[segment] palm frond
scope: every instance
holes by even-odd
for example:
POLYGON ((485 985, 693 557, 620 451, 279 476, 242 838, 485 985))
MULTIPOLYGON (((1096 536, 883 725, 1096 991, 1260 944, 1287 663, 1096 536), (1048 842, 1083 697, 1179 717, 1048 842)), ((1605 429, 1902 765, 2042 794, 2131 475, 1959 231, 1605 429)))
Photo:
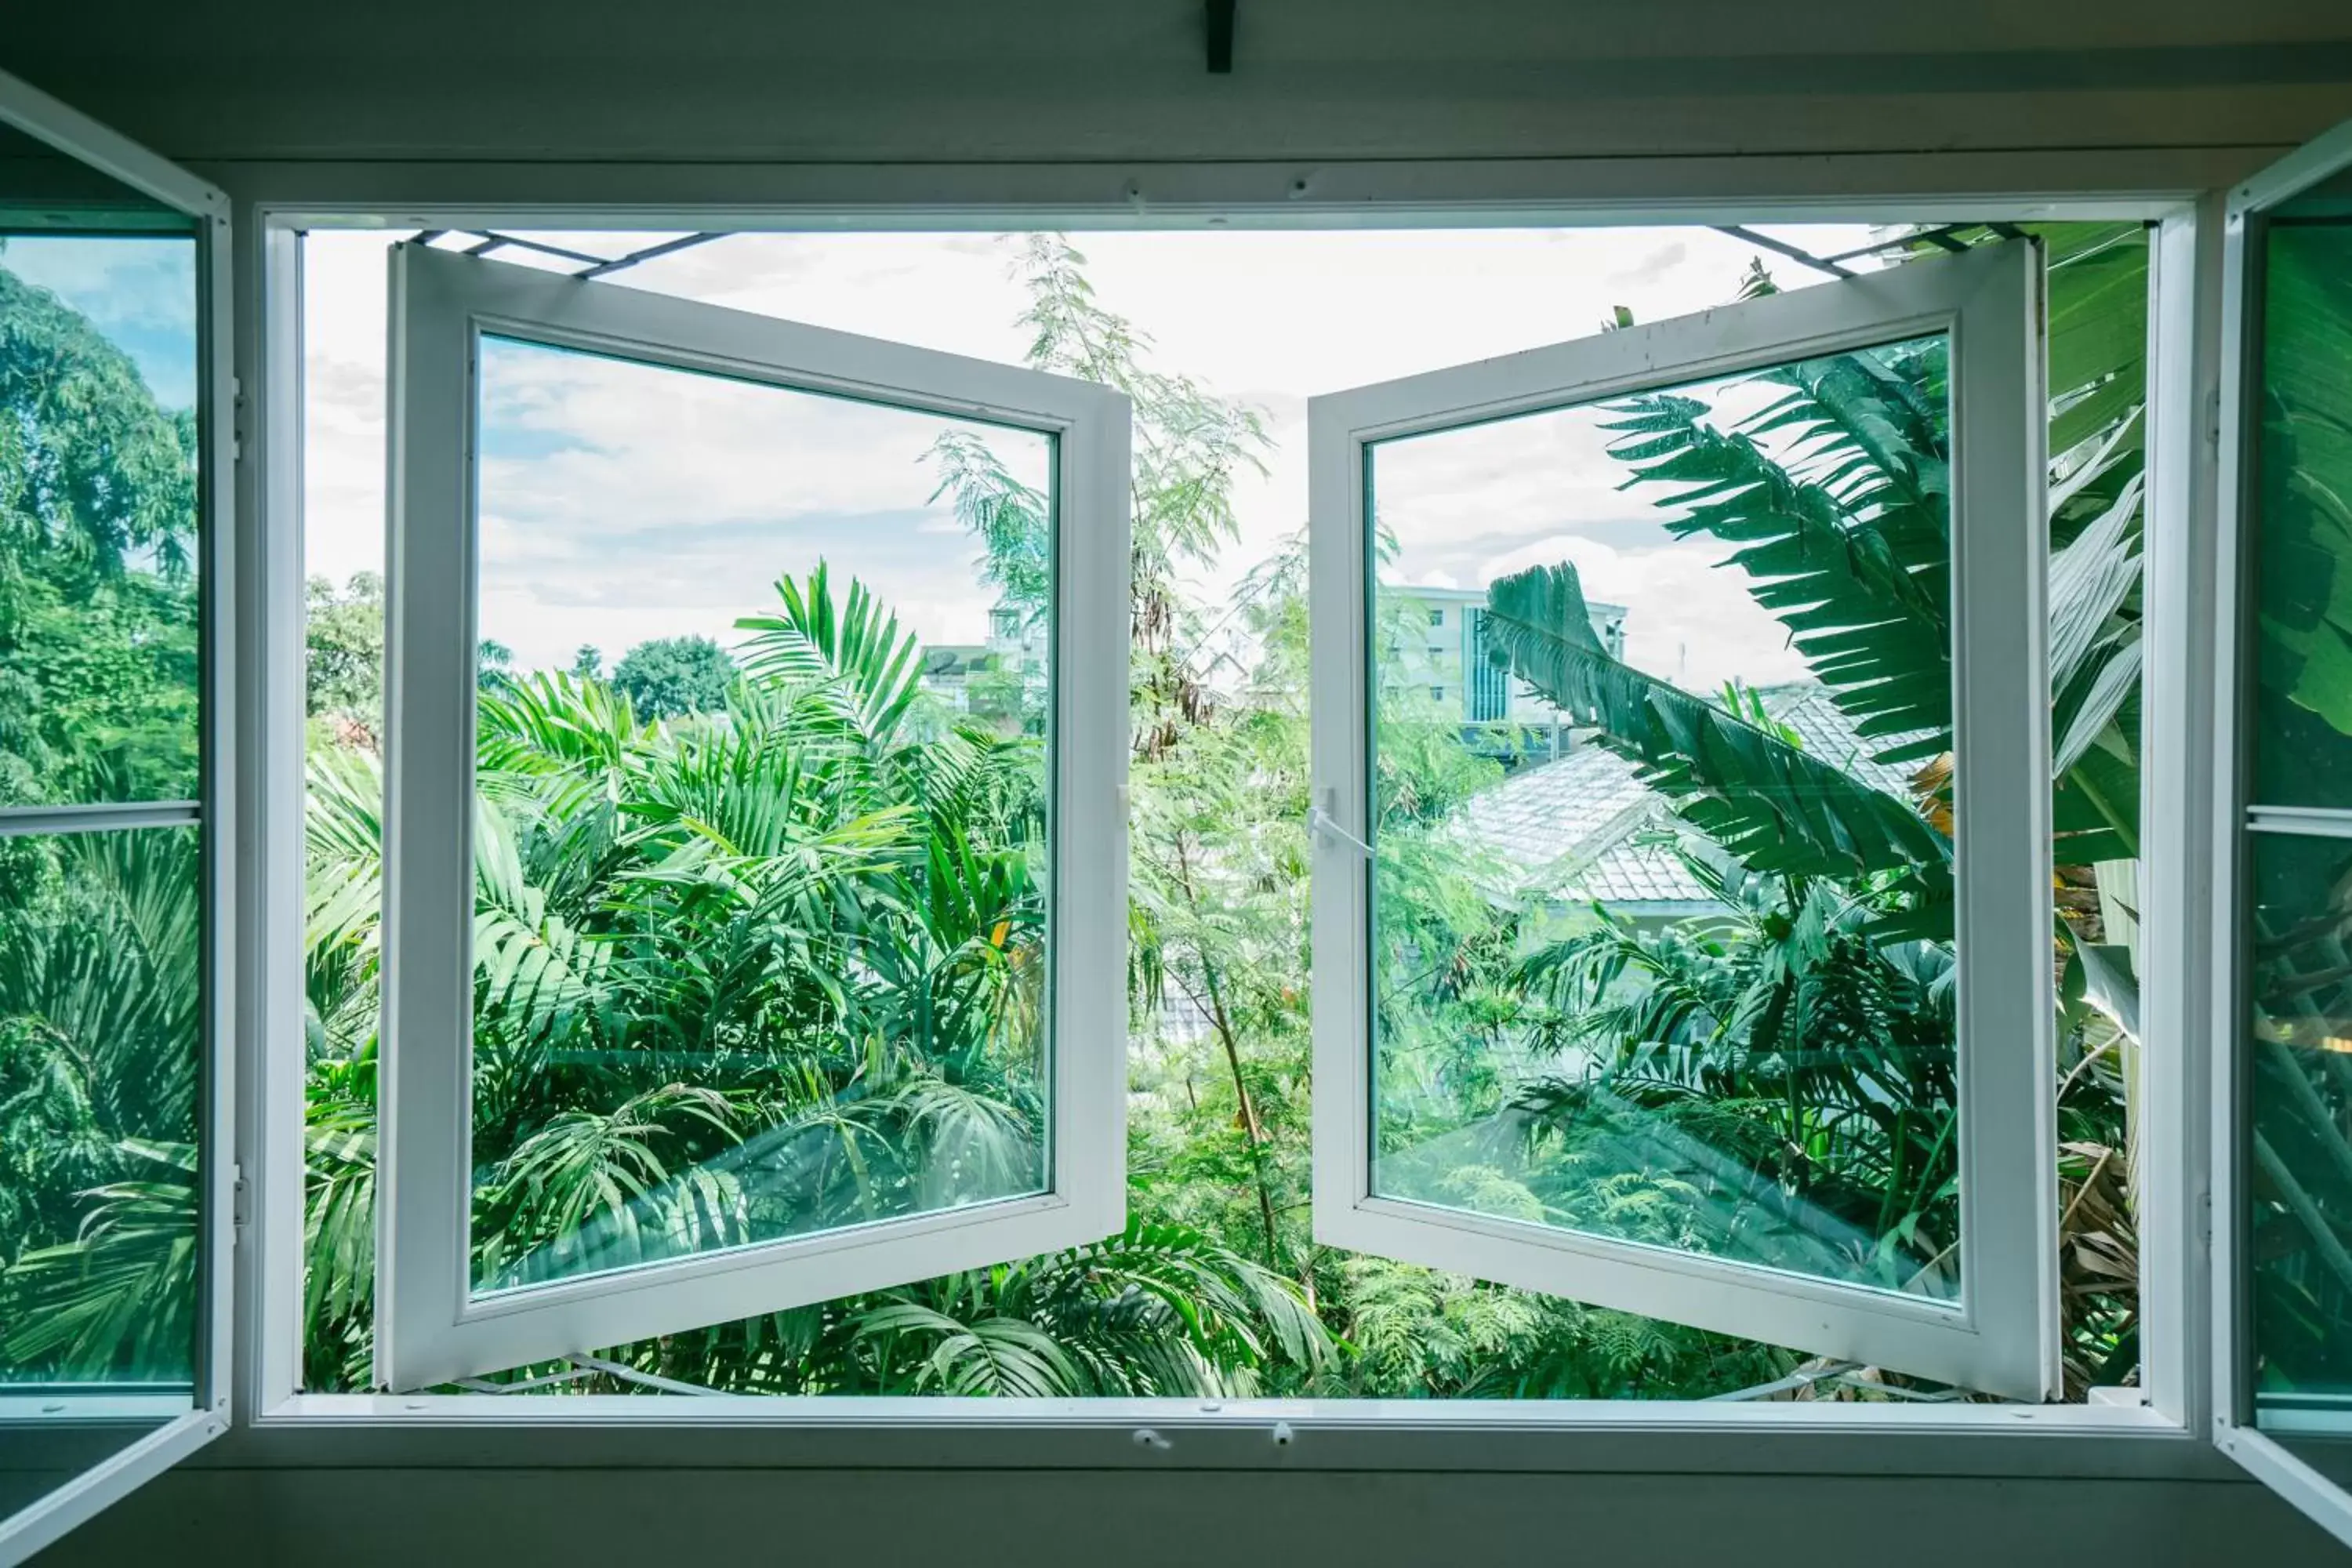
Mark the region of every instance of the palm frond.
POLYGON ((836 607, 824 563, 820 563, 804 585, 788 577, 776 582, 782 613, 739 618, 738 628, 751 633, 742 650, 744 669, 753 679, 815 687, 835 694, 870 745, 887 746, 919 689, 920 646, 872 595, 864 584, 853 579, 844 602, 836 607))
POLYGON ((1490 584, 1487 611, 1496 647, 1512 671, 1565 710, 1597 724, 1606 742, 1643 766, 1644 781, 1674 800, 1678 811, 1754 870, 1850 879, 1948 865, 1951 844, 1910 806, 1705 700, 1611 658, 1592 632, 1575 568, 1566 563, 1529 569, 1490 584))

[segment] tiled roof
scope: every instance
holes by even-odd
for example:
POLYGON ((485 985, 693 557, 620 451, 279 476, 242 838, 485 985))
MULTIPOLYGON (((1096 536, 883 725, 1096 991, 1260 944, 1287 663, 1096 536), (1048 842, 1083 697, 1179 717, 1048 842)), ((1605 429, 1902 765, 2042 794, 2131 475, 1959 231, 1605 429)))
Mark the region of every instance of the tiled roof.
POLYGON ((1827 687, 1813 683, 1800 683, 1758 689, 1769 717, 1800 733, 1808 754, 1830 763, 1874 788, 1897 795, 1907 795, 1910 777, 1922 763, 1916 762, 1888 766, 1871 760, 1872 754, 1894 749, 1913 737, 1906 735, 1864 739, 1856 734, 1853 721, 1838 708, 1827 687))
MULTIPOLYGON (((1714 898, 1686 868, 1672 842, 1676 835, 1705 841, 1679 825, 1665 798, 1641 783, 1634 764, 1587 739, 1558 761, 1523 769, 1470 799, 1458 819, 1473 845, 1497 862, 1511 879, 1513 894, 1539 890, 1554 902, 1711 906, 1714 898)), ((1870 761, 1867 752, 1888 749, 1897 742, 1865 743, 1821 685, 1802 684, 1763 689, 1759 693, 1771 718, 1799 732, 1806 751, 1879 789, 1902 794, 1914 764, 1887 766, 1870 761)))
POLYGON ((1520 770, 1468 799, 1459 817, 1484 849, 1527 871, 1547 868, 1629 815, 1638 818, 1664 802, 1638 780, 1634 764, 1586 740, 1558 761, 1520 770))
POLYGON ((1694 879, 1683 859, 1663 836, 1654 838, 1646 836, 1617 840, 1576 876, 1576 893, 1585 900, 1598 900, 1611 904, 1713 902, 1712 895, 1694 879))
POLYGON ((1657 833, 1675 831, 1665 799, 1641 783, 1633 763, 1587 740, 1556 762, 1523 769, 1467 801, 1459 818, 1469 837, 1513 876, 1513 893, 1540 889, 1557 902, 1593 900, 1706 905, 1711 898, 1657 833))

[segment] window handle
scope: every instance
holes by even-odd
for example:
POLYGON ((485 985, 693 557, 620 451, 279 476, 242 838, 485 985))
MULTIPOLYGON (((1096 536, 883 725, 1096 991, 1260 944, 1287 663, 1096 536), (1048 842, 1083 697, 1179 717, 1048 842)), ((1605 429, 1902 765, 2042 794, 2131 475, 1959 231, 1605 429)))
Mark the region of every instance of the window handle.
MULTIPOLYGON (((1345 828, 1320 801, 1311 805, 1307 816, 1307 826, 1310 836, 1328 837, 1355 848, 1367 858, 1372 858, 1376 854, 1371 846, 1345 828)), ((1326 791, 1324 796, 1336 805, 1336 791, 1326 791)))

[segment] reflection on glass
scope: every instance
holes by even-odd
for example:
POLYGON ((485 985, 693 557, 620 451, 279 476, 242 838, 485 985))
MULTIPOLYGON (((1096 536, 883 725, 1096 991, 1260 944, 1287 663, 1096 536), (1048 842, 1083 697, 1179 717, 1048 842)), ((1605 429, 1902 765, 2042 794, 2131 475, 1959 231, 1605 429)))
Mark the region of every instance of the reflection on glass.
POLYGON ((2263 247, 2261 359, 2254 402, 2260 423, 2253 467, 2259 622, 2254 800, 2271 805, 2352 808, 2352 194, 2312 198, 2276 216, 2263 247))
POLYGON ((1959 1288, 1951 847, 1947 340, 1937 337, 1805 362, 1728 380, 1384 443, 1373 448, 1375 740, 1375 1190, 1381 1195, 1945 1300, 1959 1288))
POLYGON ((7 232, 7 199, 0 196, 0 805, 194 797, 198 734, 194 243, 184 234, 7 232))
POLYGON ((0 837, 0 1396, 36 1387, 66 1395, 84 1384, 104 1394, 189 1384, 196 1328, 197 1110, 202 1038, 198 828, 184 826, 73 835, 0 837))
POLYGON ((1051 439, 915 412, 492 339, 481 353, 473 1257, 476 1286, 489 1292, 1032 1193, 1045 1184, 1046 766, 1051 668, 1051 439), (941 493, 961 494, 988 515, 962 519, 941 493))
MULTIPOLYGON (((0 1523, 165 1426, 172 1416, 161 1407, 171 1401, 152 1401, 159 1408, 152 1414, 138 1413, 131 1401, 110 1402, 124 1408, 101 1414, 72 1413, 56 1397, 0 1395, 0 1523)), ((191 1404, 184 1397, 176 1402, 184 1412, 191 1404)))
POLYGON ((2254 1387, 2258 1421, 2291 1433, 2352 1426, 2352 842, 2260 833, 2252 837, 2253 905, 2248 957, 2252 1006, 2247 1085, 2250 1127, 2246 1163, 2254 1387))

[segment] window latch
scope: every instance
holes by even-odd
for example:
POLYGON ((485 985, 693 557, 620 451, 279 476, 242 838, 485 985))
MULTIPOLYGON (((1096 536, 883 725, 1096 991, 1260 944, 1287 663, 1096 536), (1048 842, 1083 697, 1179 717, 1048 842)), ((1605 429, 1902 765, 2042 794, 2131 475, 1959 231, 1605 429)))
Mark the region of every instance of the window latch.
MULTIPOLYGON (((1307 826, 1310 836, 1329 837, 1355 848, 1368 859, 1376 853, 1370 844, 1351 833, 1339 822, 1321 801, 1311 805, 1307 816, 1307 826)), ((1336 805, 1336 791, 1326 791, 1325 797, 1336 805)))

